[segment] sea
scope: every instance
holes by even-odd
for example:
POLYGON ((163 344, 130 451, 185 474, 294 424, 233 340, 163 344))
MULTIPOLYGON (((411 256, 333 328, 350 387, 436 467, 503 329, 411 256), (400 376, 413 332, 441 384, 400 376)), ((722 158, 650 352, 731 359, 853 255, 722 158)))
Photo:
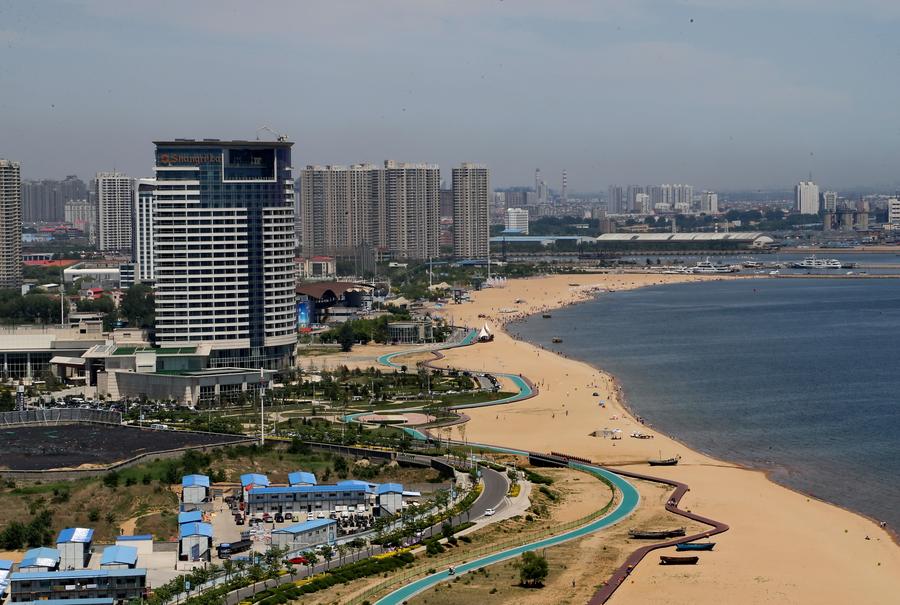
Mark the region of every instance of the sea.
POLYGON ((594 300, 554 311, 550 320, 535 315, 508 326, 519 337, 614 373, 622 385, 628 405, 654 427, 713 457, 765 470, 777 482, 888 523, 895 532, 900 530, 900 279, 761 278, 660 286, 601 294, 594 300), (560 337, 564 342, 553 344, 552 337, 560 337))

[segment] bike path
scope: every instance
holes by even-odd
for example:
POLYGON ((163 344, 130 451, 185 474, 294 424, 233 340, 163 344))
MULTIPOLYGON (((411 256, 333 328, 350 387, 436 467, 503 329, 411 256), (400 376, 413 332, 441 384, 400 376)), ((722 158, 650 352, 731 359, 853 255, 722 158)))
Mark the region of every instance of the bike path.
MULTIPOLYGON (((526 551, 550 547, 591 534, 621 521, 637 508, 640 500, 638 492, 632 484, 616 474, 595 466, 570 462, 570 467, 600 476, 610 481, 622 494, 622 499, 612 512, 579 528, 520 546, 500 551, 456 566, 456 575, 450 575, 448 570, 432 574, 396 590, 376 601, 376 605, 399 605, 417 594, 460 575, 519 556, 526 551)), ((504 448, 493 448, 501 451, 518 452, 504 448)))

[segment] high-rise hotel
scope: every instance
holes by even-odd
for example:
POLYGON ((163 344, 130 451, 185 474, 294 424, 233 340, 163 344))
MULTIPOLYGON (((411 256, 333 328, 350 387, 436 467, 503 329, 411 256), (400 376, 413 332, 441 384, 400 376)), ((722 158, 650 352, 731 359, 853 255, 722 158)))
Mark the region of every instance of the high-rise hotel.
POLYGON ((22 283, 22 212, 20 163, 0 158, 0 288, 19 288, 22 283))
POLYGON ((292 364, 296 342, 294 242, 294 193, 291 169, 291 142, 193 140, 155 141, 156 172, 153 220, 153 272, 156 284, 156 341, 162 347, 187 347, 207 344, 211 349, 210 366, 280 369, 292 364))

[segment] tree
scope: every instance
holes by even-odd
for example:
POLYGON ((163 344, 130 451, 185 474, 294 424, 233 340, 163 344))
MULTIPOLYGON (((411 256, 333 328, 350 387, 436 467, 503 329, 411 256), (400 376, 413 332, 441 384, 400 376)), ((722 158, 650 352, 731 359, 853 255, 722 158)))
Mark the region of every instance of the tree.
POLYGON ((343 352, 348 352, 352 350, 352 347, 355 342, 355 335, 353 327, 349 322, 345 322, 339 329, 337 335, 337 341, 340 345, 343 352))
POLYGON ((123 316, 127 319, 129 326, 139 328, 153 326, 155 319, 155 303, 152 289, 144 284, 140 283, 132 286, 128 289, 122 299, 120 306, 120 310, 123 316))
POLYGON ((546 559, 532 551, 527 551, 522 554, 520 561, 517 563, 520 573, 520 584, 525 587, 542 587, 548 575, 549 569, 548 564, 546 559))
POLYGON ((311 551, 305 551, 301 554, 307 561, 308 570, 307 577, 311 575, 313 569, 318 561, 318 557, 315 552, 310 550, 311 551))
POLYGON ((322 546, 321 551, 322 556, 325 560, 327 564, 327 568, 330 569, 330 562, 333 558, 335 553, 334 549, 330 545, 326 545, 322 546))

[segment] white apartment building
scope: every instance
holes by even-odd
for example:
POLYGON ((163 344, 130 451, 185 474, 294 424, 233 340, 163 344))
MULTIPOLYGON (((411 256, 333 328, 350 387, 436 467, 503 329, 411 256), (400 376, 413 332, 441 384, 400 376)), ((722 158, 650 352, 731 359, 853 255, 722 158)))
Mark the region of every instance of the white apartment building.
POLYGON ((489 214, 490 184, 489 172, 486 166, 472 163, 464 163, 452 171, 453 185, 452 183, 454 213, 453 230, 454 256, 458 259, 486 258, 489 253, 489 214))
POLYGON ((132 246, 133 230, 134 179, 117 172, 99 172, 96 176, 96 182, 98 213, 98 244, 101 251, 115 251, 130 250, 132 246))
POLYGON ((827 191, 822 194, 822 209, 826 212, 835 212, 837 208, 837 204, 838 196, 837 192, 831 191, 827 191))
POLYGON ((637 213, 645 215, 652 214, 652 209, 650 199, 650 194, 639 192, 634 194, 634 209, 637 213))
POLYGON ((801 214, 817 214, 819 210, 819 188, 813 181, 801 181, 795 187, 795 210, 801 214))
POLYGON ((887 203, 888 213, 888 225, 891 230, 900 230, 900 199, 896 198, 890 198, 887 203))
POLYGON ((718 197, 716 193, 711 191, 703 191, 700 200, 700 212, 710 215, 717 214, 719 213, 718 206, 718 197))
POLYGON ((154 223, 156 183, 155 179, 142 178, 138 180, 135 190, 134 207, 135 224, 134 228, 133 259, 135 266, 135 282, 147 282, 155 280, 154 261, 154 223))
POLYGON ((519 233, 523 235, 528 235, 529 231, 529 210, 522 208, 508 208, 506 216, 505 231, 519 233))

